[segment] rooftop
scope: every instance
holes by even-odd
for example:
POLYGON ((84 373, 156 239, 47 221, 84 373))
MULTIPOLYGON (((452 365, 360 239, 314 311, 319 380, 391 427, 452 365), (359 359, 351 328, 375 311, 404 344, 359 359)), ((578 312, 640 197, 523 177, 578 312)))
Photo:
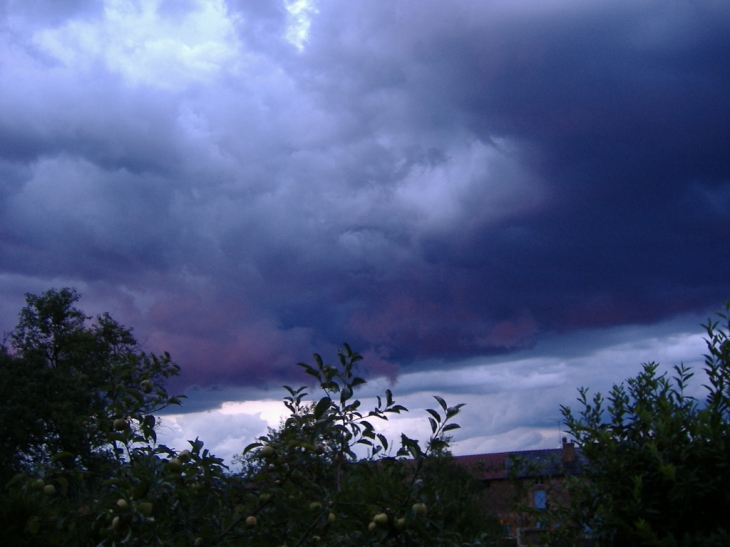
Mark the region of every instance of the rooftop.
POLYGON ((521 478, 547 476, 577 475, 582 473, 587 461, 580 451, 575 449, 573 443, 569 443, 564 440, 562 448, 471 455, 454 457, 455 462, 480 473, 484 480, 506 479, 516 471, 516 476, 521 478))

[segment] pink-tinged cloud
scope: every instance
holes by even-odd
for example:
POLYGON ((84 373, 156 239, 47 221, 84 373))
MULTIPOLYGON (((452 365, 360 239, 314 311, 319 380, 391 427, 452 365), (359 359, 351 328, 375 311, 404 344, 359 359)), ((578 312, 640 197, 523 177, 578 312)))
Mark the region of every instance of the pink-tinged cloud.
POLYGON ((534 344, 536 334, 540 331, 533 317, 526 316, 513 320, 501 321, 494 325, 485 337, 476 339, 476 343, 487 349, 499 348, 509 350, 518 349, 528 347, 534 344))
POLYGON ((352 316, 348 324, 351 330, 368 342, 380 347, 383 354, 404 346, 421 356, 434 356, 447 353, 481 350, 491 351, 522 348, 532 344, 539 330, 536 321, 530 316, 524 314, 513 320, 494 321, 480 316, 466 306, 457 308, 446 306, 441 302, 422 300, 407 296, 398 296, 386 301, 378 310, 359 311, 352 316))

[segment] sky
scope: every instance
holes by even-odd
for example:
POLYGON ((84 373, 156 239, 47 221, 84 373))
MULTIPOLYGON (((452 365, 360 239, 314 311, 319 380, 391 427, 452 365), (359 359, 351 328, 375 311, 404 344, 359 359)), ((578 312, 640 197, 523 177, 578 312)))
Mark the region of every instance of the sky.
POLYGON ((229 457, 280 420, 282 384, 301 385, 307 381, 296 364, 317 352, 330 361, 343 341, 364 355, 362 374, 371 381, 359 394, 368 401, 388 387, 412 412, 384 429, 427 437, 426 412, 437 393, 451 403, 464 402, 456 454, 554 447, 561 437, 559 405, 572 403, 581 385, 603 390, 637 373, 643 361, 702 366, 702 323, 730 297, 730 6, 721 0, 453 0, 67 0, 0 0, 0 332, 12 330, 26 294, 73 286, 83 295, 80 306, 89 314, 106 312, 132 329, 147 351, 169 351, 183 372, 170 389, 189 395, 180 413, 166 416, 163 426, 170 445, 199 436, 213 452, 229 457))

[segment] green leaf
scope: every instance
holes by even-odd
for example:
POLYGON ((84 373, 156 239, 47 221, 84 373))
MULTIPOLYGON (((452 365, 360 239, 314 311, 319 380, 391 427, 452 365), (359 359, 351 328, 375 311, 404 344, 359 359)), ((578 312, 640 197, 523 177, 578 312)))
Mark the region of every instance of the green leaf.
POLYGON ((442 430, 444 432, 450 431, 452 430, 459 429, 461 426, 458 424, 453 423, 445 426, 442 430))
POLYGON ((331 398, 324 396, 326 397, 322 397, 315 407, 314 411, 314 415, 315 419, 320 419, 323 415, 329 408, 331 404, 331 398))
POLYGON ((380 442, 384 449, 385 450, 387 451, 388 447, 388 442, 387 438, 383 435, 378 433, 377 435, 380 442))
POLYGON ((446 414, 447 419, 451 418, 457 415, 462 407, 465 406, 465 403, 462 403, 447 409, 446 414))
POLYGON ((428 418, 428 419, 430 423, 432 431, 432 433, 435 433, 438 428, 437 422, 431 417, 428 418))
POLYGON ((62 459, 70 457, 74 457, 72 453, 67 451, 63 451, 56 454, 51 458, 51 462, 55 462, 62 459))
POLYGON ((309 374, 314 377, 319 381, 321 380, 321 376, 319 372, 314 369, 310 367, 309 367, 304 371, 308 374, 309 374))
POLYGON ((343 405, 353 394, 353 391, 350 386, 346 385, 342 390, 340 396, 340 400, 343 405))
POLYGON ((432 415, 435 420, 439 423, 441 422, 441 418, 439 414, 435 410, 431 409, 426 409, 427 412, 432 415))
POLYGON ((394 405, 394 406, 386 410, 386 412, 394 413, 398 413, 399 415, 401 411, 409 412, 407 408, 401 405, 394 405))
POLYGON ((28 519, 26 525, 25 530, 32 535, 36 535, 40 528, 40 521, 37 516, 33 516, 28 519))
POLYGON ((258 447, 263 446, 263 444, 259 442, 255 442, 248 445, 244 448, 243 453, 244 455, 253 449, 258 447))
POLYGON ((135 499, 139 499, 144 498, 147 494, 149 490, 150 484, 147 480, 141 480, 135 487, 132 494, 135 499))
POLYGON ((435 398, 445 412, 447 411, 447 405, 443 398, 437 395, 432 396, 435 398))

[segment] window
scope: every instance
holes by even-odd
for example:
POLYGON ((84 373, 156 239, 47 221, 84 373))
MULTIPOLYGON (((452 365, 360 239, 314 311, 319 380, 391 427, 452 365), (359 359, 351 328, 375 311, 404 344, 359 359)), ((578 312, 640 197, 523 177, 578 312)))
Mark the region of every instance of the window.
POLYGON ((534 505, 535 509, 546 509, 546 490, 536 490, 534 493, 534 505))

